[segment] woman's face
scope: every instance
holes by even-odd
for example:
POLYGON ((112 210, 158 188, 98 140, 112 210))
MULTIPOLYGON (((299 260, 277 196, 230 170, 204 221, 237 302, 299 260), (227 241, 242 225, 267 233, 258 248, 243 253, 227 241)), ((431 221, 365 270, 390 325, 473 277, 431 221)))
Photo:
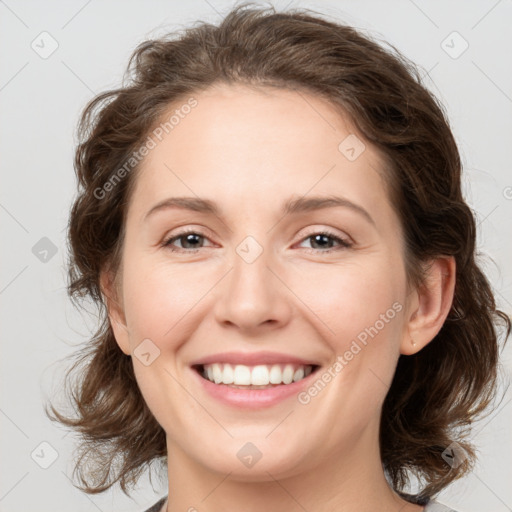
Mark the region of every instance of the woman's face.
MULTIPOLYGON (((117 341, 124 352, 132 355, 136 378, 147 404, 167 435, 169 456, 184 457, 193 464, 243 480, 268 479, 268 472, 276 478, 308 471, 331 458, 349 460, 363 451, 376 453, 380 412, 404 342, 409 341, 407 331, 408 303, 400 223, 392 207, 381 175, 382 163, 376 150, 354 134, 354 130, 325 100, 297 91, 222 85, 194 95, 197 105, 187 111, 145 158, 129 205, 120 273, 122 314, 113 323, 117 341)), ((181 104, 173 107, 167 119, 181 104)))

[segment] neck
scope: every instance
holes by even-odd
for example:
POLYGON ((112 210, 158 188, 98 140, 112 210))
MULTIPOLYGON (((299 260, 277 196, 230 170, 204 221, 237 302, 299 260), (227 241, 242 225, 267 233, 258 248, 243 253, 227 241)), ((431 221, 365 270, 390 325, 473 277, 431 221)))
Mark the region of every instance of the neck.
POLYGON ((286 510, 290 512, 352 512, 356 510, 360 512, 421 512, 424 508, 409 503, 398 496, 390 487, 383 472, 378 443, 378 424, 376 428, 368 428, 356 442, 335 453, 330 453, 328 458, 319 459, 317 464, 308 467, 306 471, 289 473, 284 477, 262 469, 254 481, 239 481, 233 473, 223 474, 211 470, 190 457, 168 438, 168 462, 169 496, 164 510, 171 512, 185 511, 194 512, 224 512, 228 510, 243 510, 247 512, 276 511, 286 510))

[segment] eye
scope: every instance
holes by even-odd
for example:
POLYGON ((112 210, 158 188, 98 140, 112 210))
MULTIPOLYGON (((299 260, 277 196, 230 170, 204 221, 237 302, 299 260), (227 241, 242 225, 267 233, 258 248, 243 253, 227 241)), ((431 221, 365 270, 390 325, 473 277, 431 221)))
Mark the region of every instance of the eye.
POLYGON ((201 248, 202 248, 201 242, 203 242, 208 239, 203 235, 197 232, 192 230, 188 230, 177 234, 165 240, 162 244, 162 246, 167 248, 173 252, 195 252, 201 248), (181 247, 177 247, 173 244, 180 241, 181 247))
POLYGON ((312 250, 314 252, 330 252, 334 250, 340 250, 344 248, 348 248, 352 247, 353 243, 336 235, 333 233, 326 231, 321 231, 307 236, 303 241, 311 240, 312 250), (333 242, 338 244, 338 248, 333 248, 333 242), (316 245, 318 247, 313 247, 316 245))
MULTIPOLYGON (((167 248, 172 252, 195 252, 204 247, 204 242, 209 239, 200 233, 193 230, 188 230, 177 234, 165 240, 162 244, 163 247, 167 248), (180 246, 175 246, 176 242, 179 242, 180 246)), ((312 247, 309 252, 330 252, 334 250, 339 250, 352 247, 353 243, 334 234, 328 231, 322 231, 313 233, 302 240, 302 243, 310 239, 312 247), (338 247, 333 247, 333 244, 337 244, 338 247)))

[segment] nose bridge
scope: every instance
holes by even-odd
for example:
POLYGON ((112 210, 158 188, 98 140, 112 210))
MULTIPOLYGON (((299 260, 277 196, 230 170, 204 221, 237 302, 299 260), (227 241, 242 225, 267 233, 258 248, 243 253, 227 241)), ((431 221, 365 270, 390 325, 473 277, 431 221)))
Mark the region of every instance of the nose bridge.
POLYGON ((275 266, 273 252, 270 247, 266 247, 253 236, 247 236, 236 246, 232 261, 232 269, 226 278, 226 283, 217 302, 216 311, 217 317, 220 322, 235 324, 242 328, 249 329, 265 323, 282 323, 286 321, 290 313, 290 306, 282 284, 269 269, 275 266))

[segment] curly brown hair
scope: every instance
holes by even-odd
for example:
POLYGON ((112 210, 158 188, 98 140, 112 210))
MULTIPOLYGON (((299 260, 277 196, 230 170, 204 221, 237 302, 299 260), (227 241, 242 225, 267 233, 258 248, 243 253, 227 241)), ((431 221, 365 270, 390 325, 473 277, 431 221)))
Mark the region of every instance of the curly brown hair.
POLYGON ((100 493, 119 481, 124 493, 152 462, 166 460, 166 434, 149 410, 139 390, 130 358, 118 348, 108 316, 99 276, 104 269, 118 270, 123 242, 126 211, 138 164, 112 187, 105 186, 138 149, 171 104, 220 82, 297 89, 321 96, 348 115, 361 134, 381 152, 392 201, 405 232, 406 268, 409 282, 416 286, 422 283, 421 264, 441 255, 456 258, 456 285, 452 308, 439 334, 416 355, 399 357, 396 373, 382 408, 380 439, 382 464, 396 492, 403 492, 413 473, 423 483, 417 498, 431 497, 472 469, 476 451, 467 438, 471 424, 488 409, 497 394, 501 326, 506 340, 512 326, 509 318, 497 309, 491 286, 476 262, 476 227, 474 217, 461 192, 461 163, 459 153, 442 106, 423 84, 418 69, 390 45, 389 49, 351 27, 328 20, 303 8, 284 12, 244 4, 233 9, 217 26, 205 23, 139 45, 132 55, 122 87, 98 95, 84 108, 78 128, 79 143, 74 157, 79 189, 69 217, 69 294, 78 306, 82 299, 92 299, 99 309, 101 324, 96 333, 76 355, 78 359, 66 374, 66 395, 73 399, 74 416, 59 413, 52 404, 49 417, 81 433, 80 455, 75 465, 84 492, 100 493), (440 455, 454 440, 466 451, 468 457, 459 467, 450 467, 440 455))

